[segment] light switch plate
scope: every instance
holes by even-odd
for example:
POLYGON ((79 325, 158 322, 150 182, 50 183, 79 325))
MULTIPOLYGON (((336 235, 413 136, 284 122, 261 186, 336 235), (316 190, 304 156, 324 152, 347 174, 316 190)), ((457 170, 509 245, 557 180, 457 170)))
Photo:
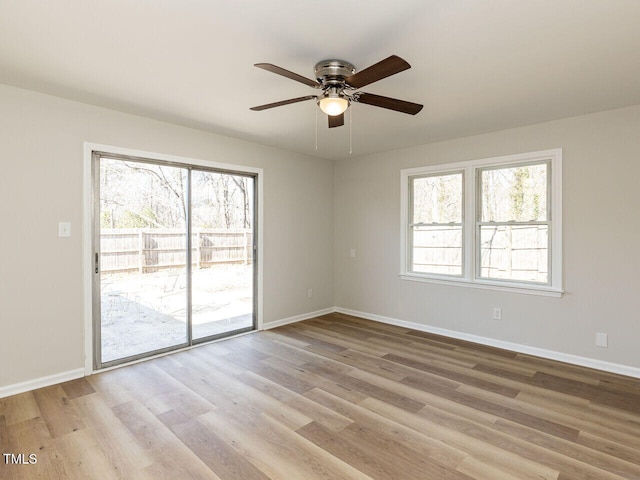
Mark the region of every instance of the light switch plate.
POLYGON ((596 345, 597 347, 608 348, 608 335, 605 333, 596 333, 596 345))
POLYGON ((71 237, 71 226, 70 222, 59 222, 59 229, 58 236, 61 237, 71 237))

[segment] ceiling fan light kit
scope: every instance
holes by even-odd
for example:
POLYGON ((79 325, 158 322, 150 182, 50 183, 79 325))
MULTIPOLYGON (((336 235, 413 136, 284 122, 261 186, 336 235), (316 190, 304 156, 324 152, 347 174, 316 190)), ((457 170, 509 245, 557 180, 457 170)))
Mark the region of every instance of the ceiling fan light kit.
POLYGON ((397 55, 393 55, 359 72, 355 68, 351 63, 341 60, 323 60, 315 65, 314 72, 316 77, 315 81, 272 64, 266 63, 255 64, 256 67, 281 75, 322 91, 319 95, 311 95, 263 105, 251 108, 251 110, 258 111, 307 100, 314 99, 322 111, 328 115, 329 128, 338 127, 344 125, 344 113, 352 103, 363 103, 408 114, 415 115, 422 109, 422 105, 392 98, 356 91, 357 89, 410 68, 409 64, 397 55))
POLYGON ((349 106, 349 100, 337 90, 337 87, 332 87, 318 97, 317 104, 324 113, 330 116, 335 116, 343 114, 349 106))

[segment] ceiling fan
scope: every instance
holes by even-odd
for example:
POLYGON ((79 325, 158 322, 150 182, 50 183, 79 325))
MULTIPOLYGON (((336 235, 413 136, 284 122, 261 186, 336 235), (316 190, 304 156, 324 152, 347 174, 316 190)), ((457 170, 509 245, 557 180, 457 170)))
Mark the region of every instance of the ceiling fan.
POLYGON ((414 115, 422 109, 423 105, 373 94, 362 92, 356 90, 367 85, 403 71, 412 67, 406 61, 395 55, 393 55, 357 73, 354 66, 348 62, 334 59, 321 61, 315 65, 315 70, 316 81, 269 63, 258 63, 254 66, 283 76, 320 90, 319 95, 310 95, 253 107, 250 110, 258 111, 314 99, 322 111, 328 115, 328 128, 338 127, 344 125, 344 113, 352 103, 361 103, 414 115))

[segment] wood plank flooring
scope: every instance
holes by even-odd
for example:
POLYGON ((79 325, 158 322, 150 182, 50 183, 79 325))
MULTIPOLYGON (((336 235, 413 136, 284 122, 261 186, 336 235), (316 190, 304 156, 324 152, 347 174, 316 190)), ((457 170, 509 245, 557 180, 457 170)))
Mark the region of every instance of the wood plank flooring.
POLYGON ((640 380, 632 379, 339 314, 330 315, 221 342, 0 400, 0 453, 15 457, 0 457, 0 479, 157 480, 167 479, 282 480, 344 479, 557 480, 605 480, 640 479, 640 380), (28 463, 30 454, 38 455, 35 464, 10 464, 20 458, 28 463))

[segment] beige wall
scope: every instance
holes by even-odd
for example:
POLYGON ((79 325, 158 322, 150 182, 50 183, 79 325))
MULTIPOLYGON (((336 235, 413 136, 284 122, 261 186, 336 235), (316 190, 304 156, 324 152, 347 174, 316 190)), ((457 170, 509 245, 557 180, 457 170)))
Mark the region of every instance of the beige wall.
POLYGON ((638 277, 640 266, 640 106, 572 118, 526 127, 337 162, 335 172, 335 298, 338 307, 492 339, 638 368, 640 364, 640 284, 638 277), (400 170, 409 167, 477 159, 559 147, 563 149, 564 285, 566 292, 563 299, 405 281, 398 278, 400 267, 400 170), (609 333, 609 349, 595 347, 595 332, 609 333), (491 320, 493 306, 502 307, 503 321, 491 320), (349 248, 356 248, 356 258, 349 258, 349 248))
POLYGON ((0 85, 0 219, 0 388, 84 367, 83 224, 83 141, 264 169, 264 324, 335 306, 429 326, 639 368, 640 291, 637 273, 640 268, 640 200, 636 187, 640 173, 640 106, 347 160, 334 163, 19 89, 0 85), (459 161, 563 147, 564 298, 553 298, 399 280, 400 168, 459 161), (58 221, 72 222, 72 238, 63 239, 57 236, 58 221), (595 332, 609 333, 609 349, 594 347, 595 332), (490 320, 493 306, 503 307, 503 321, 490 320), (356 258, 349 258, 349 248, 356 248, 356 258), (306 298, 307 288, 313 288, 314 298, 306 298))
POLYGON ((268 323, 330 307, 333 303, 333 163, 134 116, 124 114, 33 92, 0 85, 0 250, 0 387, 27 381, 84 367, 83 268, 83 141, 217 162, 262 168, 264 173, 264 323, 268 323), (58 221, 71 221, 72 238, 57 238, 58 221), (307 288, 313 288, 313 298, 307 298, 307 288))

